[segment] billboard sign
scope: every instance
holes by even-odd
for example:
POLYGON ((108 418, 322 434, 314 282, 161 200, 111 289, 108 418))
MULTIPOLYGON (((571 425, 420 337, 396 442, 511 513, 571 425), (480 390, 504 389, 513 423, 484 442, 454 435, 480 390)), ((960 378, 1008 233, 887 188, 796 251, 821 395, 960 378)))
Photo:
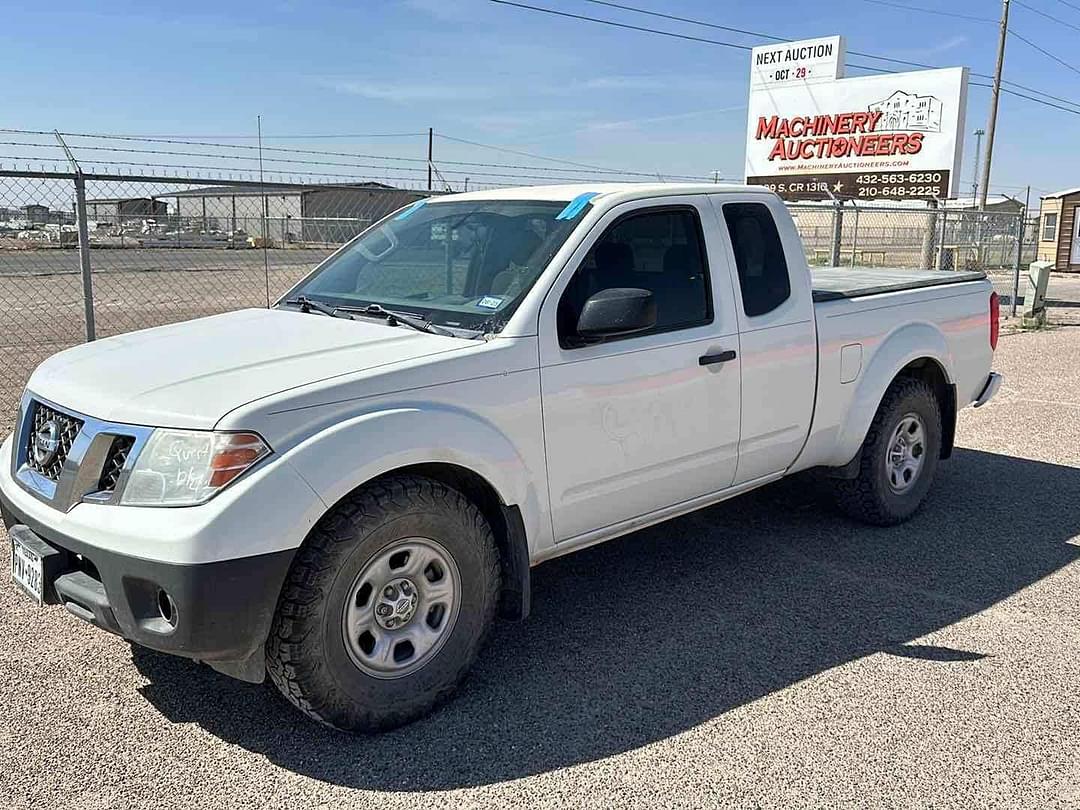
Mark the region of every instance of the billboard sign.
POLYGON ((967 85, 967 68, 949 68, 826 81, 777 84, 751 87, 747 128, 745 176, 747 184, 766 185, 788 200, 847 198, 863 200, 940 199, 955 196, 958 187, 967 85))
POLYGON ((843 76, 844 62, 844 40, 840 35, 796 42, 785 42, 753 48, 751 56, 751 88, 759 88, 827 81, 835 81, 843 76))

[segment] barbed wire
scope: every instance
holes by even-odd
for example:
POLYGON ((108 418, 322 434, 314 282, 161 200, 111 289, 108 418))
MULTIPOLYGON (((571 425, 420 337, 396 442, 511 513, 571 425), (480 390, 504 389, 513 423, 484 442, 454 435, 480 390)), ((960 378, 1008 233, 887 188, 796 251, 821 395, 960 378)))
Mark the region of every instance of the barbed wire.
MULTIPOLYGON (((608 168, 579 163, 518 151, 436 133, 436 137, 463 144, 528 156, 565 164, 559 167, 542 166, 448 159, 434 160, 439 166, 459 166, 483 169, 495 168, 538 173, 565 171, 567 166, 575 167, 579 174, 655 178, 658 174, 671 179, 694 181, 709 180, 709 176, 608 168)), ((97 133, 59 132, 65 138, 73 138, 189 146, 251 151, 255 161, 259 146, 246 144, 229 144, 182 138, 158 138, 97 133)), ((427 159, 369 153, 308 149, 263 145, 262 152, 327 157, 341 157, 423 165, 426 172, 427 159)), ((70 147, 74 149, 182 156, 215 157, 223 159, 243 159, 237 155, 197 153, 173 150, 143 150, 135 147, 121 148, 72 143, 70 147)), ((0 133, 52 137, 55 133, 47 131, 4 128, 0 133)), ((344 165, 369 167, 365 164, 332 164, 325 165, 344 165)), ((528 178, 537 179, 543 175, 520 175, 528 178)), ((53 144, 41 144, 43 148, 58 148, 53 144)), ((496 176, 515 176, 499 172, 496 176)), ((292 160, 287 162, 300 163, 304 161, 292 160)))

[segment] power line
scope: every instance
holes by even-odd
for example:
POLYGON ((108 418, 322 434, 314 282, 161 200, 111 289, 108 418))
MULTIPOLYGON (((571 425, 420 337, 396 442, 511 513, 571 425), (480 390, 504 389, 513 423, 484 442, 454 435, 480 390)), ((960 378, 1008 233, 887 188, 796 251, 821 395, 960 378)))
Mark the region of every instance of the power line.
POLYGON ((1075 5, 1072 3, 1066 1, 1068 0, 1056 0, 1067 7, 1080 12, 1080 6, 1075 5))
MULTIPOLYGON (((1004 87, 1000 87, 1000 92, 1020 98, 1026 99, 1030 101, 1076 115, 1080 115, 1080 110, 1063 106, 1004 87)), ((978 82, 968 82, 972 86, 992 89, 992 85, 978 82)))
MULTIPOLYGON (((490 0, 490 2, 581 20, 622 28, 704 43, 736 48, 742 50, 753 50, 750 46, 740 45, 666 31, 564 12, 507 0, 490 0)), ((863 0, 868 2, 891 6, 910 11, 923 11, 927 13, 963 17, 981 22, 998 22, 983 18, 977 18, 943 12, 932 9, 907 6, 882 0, 863 0)), ((1053 108, 1073 113, 1080 114, 1080 112, 1018 91, 1001 88, 1002 92, 1053 108)), ((1064 103, 1080 107, 1080 102, 1073 102, 1015 82, 1007 83, 1064 103)), ((863 69, 879 73, 890 73, 895 72, 880 68, 852 63, 848 63, 847 67, 863 69)), ((991 87, 991 85, 970 81, 971 86, 991 87)), ((971 74, 984 78, 994 78, 988 74, 975 73, 971 74)), ((933 67, 911 63, 921 67, 933 67)), ((870 57, 873 58, 888 59, 887 57, 870 57)))
MULTIPOLYGON (((634 31, 659 35, 677 39, 715 45, 745 51, 752 51, 753 47, 746 45, 673 32, 664 30, 633 25, 600 18, 566 12, 509 0, 488 0, 490 2, 582 21, 590 22, 634 31)), ((878 73, 889 73, 894 72, 882 68, 854 63, 848 63, 847 67, 866 70, 878 73)))
POLYGON ((905 11, 917 11, 925 13, 967 20, 975 22, 986 23, 997 25, 998 21, 993 19, 927 8, 910 6, 906 4, 894 2, 890 2, 887 0, 863 0, 863 2, 892 7, 901 9, 905 11))
POLYGON ((648 33, 658 34, 689 41, 693 41, 727 47, 744 51, 751 51, 753 47, 745 45, 672 32, 668 32, 619 22, 530 5, 509 0, 489 0, 494 3, 534 11, 546 13, 567 18, 607 25, 614 27, 648 33))
MULTIPOLYGON (((494 3, 547 13, 568 18, 593 22, 636 31, 655 34, 704 43, 736 48, 742 50, 753 50, 750 46, 740 45, 666 31, 564 12, 507 0, 489 0, 494 3)), ((1002 88, 1002 92, 1067 112, 1078 112, 1069 108, 1013 90, 1002 88)), ((1015 82, 1001 81, 1058 101, 1080 107, 1080 102, 1073 102, 1015 82)), ((905 10, 924 11, 932 14, 943 13, 935 10, 906 6, 881 0, 863 0, 869 2, 897 7, 905 10)), ((848 63, 848 67, 857 68, 879 73, 890 73, 895 72, 880 68, 852 63, 848 63)), ((988 74, 975 73, 971 74, 983 78, 994 78, 988 74)), ((972 86, 991 87, 991 85, 971 82, 972 86)), ((981 18, 970 18, 982 22, 997 22, 981 18)), ((910 63, 918 66, 934 69, 932 66, 910 63)), ((950 13, 946 16, 958 16, 950 13)), ((870 57, 884 59, 888 57, 870 57)))
POLYGON ((1080 75, 1080 69, 1064 60, 1014 31, 1010 30, 1008 33, 1017 39, 1043 54, 1061 65, 1080 75))
POLYGON ((1054 22, 1080 32, 1080 26, 1061 19, 1056 17, 1018 0, 1013 0, 1014 4, 1030 11, 1054 22))
MULTIPOLYGON (((644 15, 686 23, 781 42, 792 42, 790 38, 722 25, 707 21, 668 14, 606 0, 584 0, 587 2, 633 12, 644 15)), ((930 69, 938 69, 934 66, 917 62, 852 50, 847 50, 849 55, 889 62, 915 67, 930 69)))
POLYGON ((600 5, 625 10, 654 17, 675 21, 751 36, 756 36, 779 41, 791 41, 787 38, 763 34, 756 32, 685 17, 653 11, 606 0, 586 0, 584 1, 600 5))

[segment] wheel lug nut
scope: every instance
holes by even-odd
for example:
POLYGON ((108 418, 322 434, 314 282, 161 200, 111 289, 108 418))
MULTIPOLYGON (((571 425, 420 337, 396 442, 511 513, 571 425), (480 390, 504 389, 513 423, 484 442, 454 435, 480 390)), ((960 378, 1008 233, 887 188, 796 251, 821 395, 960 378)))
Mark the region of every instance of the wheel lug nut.
POLYGON ((387 616, 391 614, 391 609, 389 605, 384 604, 380 604, 377 608, 378 615, 383 616, 387 616))
POLYGON ((395 597, 396 593, 393 586, 387 586, 384 590, 384 596, 391 599, 395 597))
POLYGON ((408 595, 411 593, 411 586, 407 583, 401 583, 401 590, 403 594, 408 595))

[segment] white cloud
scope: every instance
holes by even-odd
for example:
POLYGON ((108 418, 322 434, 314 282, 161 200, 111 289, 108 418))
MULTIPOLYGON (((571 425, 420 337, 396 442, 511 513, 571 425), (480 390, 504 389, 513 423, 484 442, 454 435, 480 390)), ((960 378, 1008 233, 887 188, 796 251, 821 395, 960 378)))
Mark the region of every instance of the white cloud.
POLYGON ((459 100, 480 100, 490 98, 495 94, 491 88, 476 86, 447 85, 434 83, 386 83, 361 80, 328 80, 323 83, 337 92, 377 100, 391 101, 401 103, 459 100))
POLYGON ((464 4, 459 0, 403 0, 402 4, 409 9, 422 13, 441 21, 451 22, 458 22, 467 20, 470 14, 475 13, 475 9, 462 7, 463 5, 467 6, 472 4, 464 4))
POLYGON ((666 89, 671 86, 671 82, 663 77, 653 76, 599 76, 590 78, 576 86, 581 89, 594 90, 652 91, 666 89))
POLYGON ((730 107, 696 110, 683 113, 609 121, 595 121, 586 125, 582 131, 591 132, 637 129, 643 125, 672 122, 716 114, 721 114, 735 112, 745 112, 747 106, 740 105, 730 107))

